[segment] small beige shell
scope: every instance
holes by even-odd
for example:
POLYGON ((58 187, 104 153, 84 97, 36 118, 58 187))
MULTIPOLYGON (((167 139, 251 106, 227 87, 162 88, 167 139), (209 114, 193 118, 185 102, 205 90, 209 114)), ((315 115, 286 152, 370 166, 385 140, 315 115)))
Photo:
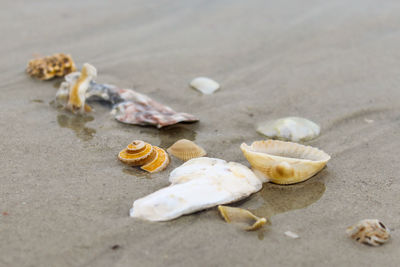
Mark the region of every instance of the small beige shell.
POLYGON ((390 236, 390 231, 383 223, 376 219, 366 219, 361 221, 354 225, 347 228, 346 233, 353 239, 361 243, 367 244, 373 246, 377 246, 381 245, 389 240, 390 236))
POLYGON ((295 143, 275 140, 269 140, 265 141, 259 141, 253 142, 251 146, 243 143, 240 147, 246 158, 250 163, 257 175, 260 175, 272 182, 279 184, 291 184, 301 182, 306 180, 314 175, 322 169, 330 159, 330 156, 321 150, 310 146, 306 146, 295 143))
POLYGON ((194 158, 202 157, 206 155, 206 151, 202 148, 191 141, 186 139, 181 139, 176 142, 170 147, 167 149, 168 153, 169 153, 178 158, 184 161, 194 158))
POLYGON ((244 209, 238 208, 219 205, 218 208, 219 212, 226 222, 231 223, 235 223, 244 224, 245 226, 244 230, 251 231, 256 230, 262 227, 267 221, 265 218, 260 218, 256 216, 249 211, 244 209))

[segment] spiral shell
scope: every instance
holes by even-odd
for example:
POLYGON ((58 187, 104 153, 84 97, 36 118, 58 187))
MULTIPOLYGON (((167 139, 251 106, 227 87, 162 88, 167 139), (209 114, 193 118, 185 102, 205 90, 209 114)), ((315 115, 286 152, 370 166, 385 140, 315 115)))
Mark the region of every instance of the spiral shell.
POLYGON ((133 166, 143 166, 140 168, 151 173, 160 171, 166 168, 169 163, 169 158, 167 153, 162 149, 140 140, 135 140, 126 147, 126 148, 119 152, 118 156, 119 160, 128 165, 133 166))
POLYGON ((184 161, 191 160, 189 159, 195 158, 202 157, 206 155, 206 151, 202 148, 193 142, 189 140, 185 139, 181 139, 174 143, 171 147, 167 149, 168 152, 174 156, 184 161))
POLYGON ((373 246, 377 246, 381 245, 389 240, 390 236, 390 231, 383 223, 376 219, 366 219, 361 221, 354 225, 347 228, 346 232, 350 237, 359 242, 373 246))
POLYGON ((313 176, 323 168, 329 160, 330 156, 321 150, 310 146, 306 146, 295 143, 275 140, 268 140, 266 141, 259 141, 253 142, 251 147, 244 143, 240 147, 246 158, 250 163, 254 171, 258 174, 270 181, 279 184, 291 184, 301 182, 313 176))

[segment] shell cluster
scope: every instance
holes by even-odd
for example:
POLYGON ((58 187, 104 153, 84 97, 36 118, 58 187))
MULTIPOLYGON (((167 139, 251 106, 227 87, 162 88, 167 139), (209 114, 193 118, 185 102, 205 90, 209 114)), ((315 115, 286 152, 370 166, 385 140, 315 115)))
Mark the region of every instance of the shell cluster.
POLYGON ((75 64, 70 55, 61 53, 50 56, 39 58, 33 59, 29 61, 26 71, 31 76, 41 80, 47 80, 56 77, 62 77, 72 72, 76 71, 75 64))
POLYGON ((260 228, 267 222, 266 218, 260 218, 256 216, 249 211, 245 209, 233 207, 223 206, 219 205, 218 208, 219 211, 224 220, 228 223, 234 223, 242 225, 245 230, 250 231, 258 230, 260 228))
POLYGON ((291 184, 301 182, 313 176, 323 168, 329 160, 330 156, 321 150, 310 146, 305 146, 300 144, 275 140, 268 140, 266 141, 259 141, 253 142, 251 147, 244 143, 240 147, 246 158, 250 163, 253 169, 258 175, 266 180, 279 184, 291 184))
POLYGON ((315 123, 307 119, 298 117, 287 117, 276 120, 268 121, 259 124, 257 128, 257 132, 270 138, 296 142, 301 141, 305 141, 313 139, 320 134, 320 127, 315 123))
POLYGON ((168 153, 184 161, 191 160, 189 159, 195 158, 202 157, 206 155, 206 151, 204 149, 193 142, 189 140, 185 139, 181 139, 177 141, 172 145, 172 146, 167 149, 168 153))
POLYGON ((376 219, 366 219, 360 221, 356 224, 347 228, 346 233, 353 239, 361 243, 367 244, 373 246, 377 246, 381 245, 389 240, 390 236, 390 231, 383 223, 376 219))
POLYGON ((141 169, 151 173, 157 172, 161 171, 167 167, 169 163, 169 158, 167 153, 162 149, 140 140, 136 140, 129 144, 126 148, 119 152, 118 156, 119 160, 128 165, 133 166, 141 166, 141 169))

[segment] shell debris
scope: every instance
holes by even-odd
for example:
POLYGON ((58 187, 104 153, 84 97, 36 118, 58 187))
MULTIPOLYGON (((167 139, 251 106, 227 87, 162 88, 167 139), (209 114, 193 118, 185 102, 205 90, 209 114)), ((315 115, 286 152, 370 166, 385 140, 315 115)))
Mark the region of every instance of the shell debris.
POLYGON ((291 231, 285 231, 284 234, 289 237, 295 239, 299 238, 299 235, 291 231))
POLYGON ((277 120, 267 121, 259 124, 257 128, 257 132, 270 138, 296 142, 301 141, 307 141, 316 138, 320 133, 320 127, 315 123, 307 119, 299 117, 286 117, 277 120))
POLYGON ((177 141, 172 145, 172 146, 167 149, 167 152, 176 157, 184 161, 191 160, 189 159, 195 158, 202 157, 206 155, 206 151, 204 149, 193 142, 189 140, 185 139, 181 139, 177 141))
POLYGON ((47 80, 51 79, 55 77, 62 77, 72 72, 76 71, 75 63, 70 55, 61 53, 58 53, 51 56, 44 57, 40 58, 36 58, 29 61, 26 71, 29 75, 38 79, 43 80, 47 80))
POLYGON ((376 219, 366 219, 360 221, 354 225, 347 228, 346 231, 349 237, 357 241, 357 242, 367 244, 373 246, 378 246, 383 244, 390 239, 390 230, 380 221, 376 219))
POLYGON ((199 77, 194 79, 190 82, 190 86, 196 89, 202 93, 208 95, 213 93, 220 88, 220 85, 215 81, 209 78, 205 77, 199 77))
POLYGON ((140 140, 135 140, 126 147, 126 148, 119 152, 118 157, 120 161, 130 166, 141 166, 141 169, 151 173, 157 172, 161 171, 167 167, 169 163, 169 158, 167 153, 162 149, 140 140))
POLYGON ((255 141, 249 147, 247 144, 243 143, 240 147, 244 155, 251 165, 256 174, 261 178, 278 184, 291 184, 305 181, 320 171, 326 165, 330 158, 328 154, 316 148, 295 143, 275 140, 268 140, 264 141, 255 141))
POLYGON ((256 216, 249 211, 245 209, 233 207, 231 207, 219 205, 218 208, 220 214, 227 223, 234 223, 242 225, 245 230, 250 231, 258 230, 260 228, 267 222, 267 218, 260 218, 256 216))

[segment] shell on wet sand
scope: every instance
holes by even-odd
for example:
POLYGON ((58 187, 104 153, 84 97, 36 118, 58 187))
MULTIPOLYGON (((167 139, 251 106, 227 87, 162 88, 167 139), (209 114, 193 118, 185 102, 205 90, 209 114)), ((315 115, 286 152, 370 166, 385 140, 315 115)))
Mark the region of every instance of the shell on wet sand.
POLYGON ((230 223, 234 223, 242 225, 245 230, 250 231, 257 230, 263 226, 267 221, 265 218, 260 218, 256 216, 249 211, 241 208, 231 207, 219 205, 218 208, 219 212, 226 222, 230 223))
POLYGON ((185 139, 181 139, 177 141, 172 145, 172 146, 167 149, 168 153, 184 161, 186 161, 193 158, 202 157, 206 155, 206 151, 202 148, 193 142, 189 140, 185 139))
POLYGON ((315 123, 307 119, 298 117, 287 117, 276 120, 268 121, 259 124, 257 128, 257 132, 266 136, 273 139, 278 139, 288 141, 295 141, 293 142, 312 140, 320 134, 320 127, 315 123))
POLYGON ((240 147, 244 155, 251 165, 256 174, 271 182, 279 184, 291 184, 304 181, 316 174, 326 165, 330 158, 328 154, 316 148, 295 143, 275 140, 268 140, 266 141, 254 141, 251 146, 243 143, 240 147))
POLYGON ((262 182, 256 177, 252 171, 245 166, 234 162, 227 162, 223 160, 214 158, 201 157, 192 159, 172 171, 169 178, 171 185, 135 201, 130 212, 131 217, 139 218, 151 221, 164 221, 171 220, 185 214, 191 213, 222 204, 230 203, 244 198, 260 190, 262 186, 262 182))
POLYGON ((169 158, 167 153, 162 149, 140 140, 135 140, 126 147, 126 148, 119 152, 118 157, 119 160, 124 163, 131 166, 143 166, 140 168, 151 173, 160 171, 164 169, 168 166, 169 162, 169 158))
POLYGON ((203 77, 199 77, 194 79, 190 82, 190 86, 196 89, 202 93, 205 94, 211 94, 213 93, 220 88, 220 85, 215 81, 209 78, 203 77))
POLYGON ((36 58, 29 61, 26 71, 31 76, 41 80, 47 80, 51 79, 55 77, 61 77, 66 75, 72 72, 76 71, 75 64, 70 55, 61 53, 50 56, 40 58, 36 58))
POLYGON ((383 223, 376 219, 366 219, 360 221, 356 224, 347 228, 346 232, 348 236, 357 241, 361 243, 367 244, 373 246, 377 246, 381 245, 389 240, 390 236, 390 231, 383 223))

